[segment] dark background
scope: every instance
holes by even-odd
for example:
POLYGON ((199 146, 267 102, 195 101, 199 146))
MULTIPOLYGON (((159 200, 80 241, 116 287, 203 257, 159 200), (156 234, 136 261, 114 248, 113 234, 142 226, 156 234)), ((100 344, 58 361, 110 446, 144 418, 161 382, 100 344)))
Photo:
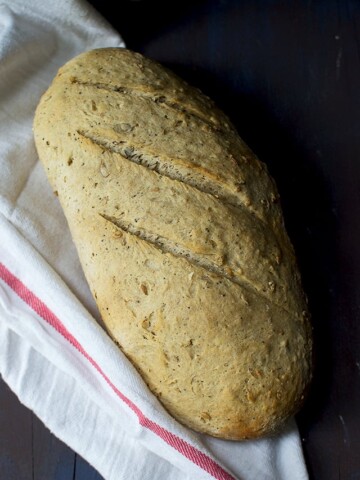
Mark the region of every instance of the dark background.
MULTIPOLYGON (((166 1, 146 0, 117 2, 94 0, 90 2, 121 32, 127 46, 161 62, 212 97, 229 116, 246 142, 267 165, 279 188, 288 232, 295 246, 312 313, 316 348, 316 365, 314 382, 307 403, 297 418, 310 478, 318 480, 360 480, 360 233, 360 1, 310 1, 248 0, 166 1)), ((0 382, 0 451, 5 453, 0 468, 0 479, 100 480, 100 476, 81 459, 51 435, 33 414, 20 405, 4 384, 0 382)))

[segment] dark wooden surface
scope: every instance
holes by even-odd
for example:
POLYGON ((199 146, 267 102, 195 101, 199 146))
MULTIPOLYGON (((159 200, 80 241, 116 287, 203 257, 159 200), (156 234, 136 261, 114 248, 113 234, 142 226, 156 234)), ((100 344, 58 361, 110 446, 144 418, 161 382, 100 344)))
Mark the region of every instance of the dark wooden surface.
MULTIPOLYGON (((269 168, 280 190, 287 227, 296 249, 312 312, 316 347, 316 367, 313 387, 305 407, 297 417, 310 477, 317 480, 360 480, 360 130, 360 1, 320 1, 222 0, 161 2, 153 0, 115 2, 100 0, 92 0, 93 4, 122 34, 127 46, 160 61, 211 96, 233 120, 241 135, 269 168)), ((59 442, 1 385, 0 436, 0 479, 96 479, 83 462, 59 442)))
POLYGON ((32 412, 20 404, 17 398, 0 378, 0 480, 101 480, 102 478, 90 465, 55 437, 49 431, 32 412))

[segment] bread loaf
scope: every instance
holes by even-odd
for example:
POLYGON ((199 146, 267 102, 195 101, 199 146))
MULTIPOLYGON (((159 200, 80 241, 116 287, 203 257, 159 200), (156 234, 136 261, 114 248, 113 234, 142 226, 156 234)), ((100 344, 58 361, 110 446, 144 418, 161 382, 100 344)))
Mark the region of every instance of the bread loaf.
POLYGON ((176 419, 195 430, 228 439, 254 438, 274 432, 300 407, 311 377, 311 331, 306 300, 302 289, 293 249, 285 230, 277 190, 265 167, 243 142, 226 116, 204 95, 155 62, 126 49, 106 48, 83 53, 62 67, 37 107, 34 125, 36 146, 52 186, 62 205, 87 279, 109 333, 140 373, 151 390, 176 419))

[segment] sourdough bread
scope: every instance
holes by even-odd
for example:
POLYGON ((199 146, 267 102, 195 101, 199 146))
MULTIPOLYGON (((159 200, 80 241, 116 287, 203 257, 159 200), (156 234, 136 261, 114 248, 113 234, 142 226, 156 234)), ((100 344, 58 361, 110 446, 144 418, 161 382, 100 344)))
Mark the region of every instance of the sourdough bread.
POLYGON ((37 108, 34 125, 36 146, 52 186, 62 204, 86 276, 110 335, 136 367, 152 391, 175 418, 195 430, 228 439, 252 438, 274 432, 300 407, 311 377, 311 331, 307 306, 292 246, 285 230, 277 189, 265 167, 242 141, 226 116, 204 95, 158 64, 126 49, 106 48, 83 53, 62 67, 37 108))

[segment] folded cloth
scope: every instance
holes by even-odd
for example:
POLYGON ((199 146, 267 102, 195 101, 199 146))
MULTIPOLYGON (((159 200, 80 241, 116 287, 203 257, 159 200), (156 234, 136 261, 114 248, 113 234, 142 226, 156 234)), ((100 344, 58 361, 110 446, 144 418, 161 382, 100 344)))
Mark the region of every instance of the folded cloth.
POLYGON ((49 3, 44 0, 11 0, 0 3, 0 289, 0 371, 3 378, 26 406, 33 410, 55 435, 80 454, 107 479, 165 480, 202 479, 307 479, 298 432, 293 420, 279 436, 256 441, 230 442, 198 434, 184 427, 171 418, 149 391, 133 366, 109 338, 101 326, 101 320, 87 285, 60 206, 48 183, 37 157, 32 136, 32 119, 39 99, 61 65, 81 51, 104 46, 124 46, 120 36, 85 2, 73 0, 64 0, 49 3))

